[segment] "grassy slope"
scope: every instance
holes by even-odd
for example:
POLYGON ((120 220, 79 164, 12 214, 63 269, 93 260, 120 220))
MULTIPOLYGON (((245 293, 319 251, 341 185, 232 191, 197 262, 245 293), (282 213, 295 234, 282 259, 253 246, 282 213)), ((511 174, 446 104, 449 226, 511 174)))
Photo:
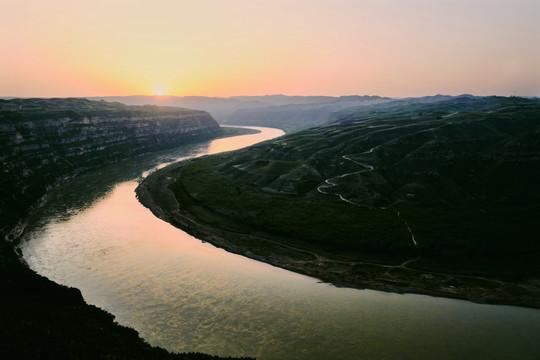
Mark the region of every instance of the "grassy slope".
POLYGON ((538 184, 540 180, 540 106, 537 101, 515 98, 477 98, 466 96, 432 103, 401 101, 345 114, 338 122, 286 136, 278 140, 222 156, 207 157, 189 162, 174 171, 178 181, 171 186, 181 204, 190 208, 205 222, 236 231, 264 231, 296 244, 318 247, 355 258, 362 258, 369 254, 387 254, 400 258, 418 252, 423 258, 410 265, 423 269, 517 277, 540 273, 540 267, 535 260, 540 253, 540 230, 535 224, 540 217, 538 184), (329 178, 336 186, 325 188, 326 192, 338 193, 361 206, 350 205, 331 195, 323 195, 316 191, 329 178), (414 233, 418 246, 413 246, 405 221, 414 233), (365 171, 368 167, 359 164, 375 166, 373 171, 365 171))

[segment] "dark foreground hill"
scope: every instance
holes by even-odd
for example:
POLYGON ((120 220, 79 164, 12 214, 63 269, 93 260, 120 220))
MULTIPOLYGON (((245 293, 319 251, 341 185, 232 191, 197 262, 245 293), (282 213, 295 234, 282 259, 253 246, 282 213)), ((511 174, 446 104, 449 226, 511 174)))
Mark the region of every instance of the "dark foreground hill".
POLYGON ((28 215, 36 208, 47 191, 85 171, 141 154, 174 147, 190 142, 213 138, 221 135, 221 128, 208 113, 179 108, 141 107, 79 99, 15 99, 0 101, 0 157, 2 165, 0 183, 0 358, 9 359, 218 359, 204 354, 172 354, 162 349, 151 346, 138 337, 137 331, 118 325, 111 314, 85 303, 79 290, 62 286, 36 274, 25 265, 16 246, 18 238, 25 227, 28 215))
POLYGON ((405 100, 348 110, 332 123, 224 155, 210 156, 169 167, 145 180, 138 190, 140 199, 159 216, 213 243, 233 251, 283 267, 315 276, 338 285, 423 293, 482 301, 540 307, 540 266, 537 260, 540 253, 540 190, 540 101, 514 98, 460 96, 405 100))

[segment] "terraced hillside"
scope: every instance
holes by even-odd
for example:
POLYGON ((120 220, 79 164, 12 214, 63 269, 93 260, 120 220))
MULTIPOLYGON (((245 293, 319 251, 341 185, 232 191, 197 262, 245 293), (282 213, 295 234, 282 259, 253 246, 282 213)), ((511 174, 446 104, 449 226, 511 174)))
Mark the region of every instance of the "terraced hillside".
MULTIPOLYGON (((208 236, 207 240, 241 253, 301 272, 308 273, 338 284, 382 288, 394 287, 416 292, 437 284, 437 289, 462 287, 459 291, 447 291, 442 295, 475 298, 465 287, 475 287, 464 280, 426 281, 437 273, 519 280, 540 275, 540 266, 536 260, 540 252, 540 228, 535 225, 540 217, 540 101, 514 98, 460 96, 452 98, 402 100, 342 114, 338 121, 225 155, 200 158, 165 170, 161 175, 180 206, 180 210, 167 209, 164 192, 154 197, 154 212, 180 226, 208 236), (269 240, 298 249, 296 256, 304 251, 347 262, 347 266, 332 275, 327 262, 311 259, 309 265, 276 260, 280 255, 264 245, 269 240), (363 269, 366 262, 388 266, 382 274, 363 269), (239 245, 238 233, 255 237, 239 245), (387 285, 371 284, 366 280, 378 277, 387 285), (422 270, 430 275, 425 278, 419 277, 422 270)), ((159 173, 141 187, 156 184, 159 173)), ((485 300, 494 286, 486 284, 485 300)), ((499 294, 506 291, 497 286, 499 294)))

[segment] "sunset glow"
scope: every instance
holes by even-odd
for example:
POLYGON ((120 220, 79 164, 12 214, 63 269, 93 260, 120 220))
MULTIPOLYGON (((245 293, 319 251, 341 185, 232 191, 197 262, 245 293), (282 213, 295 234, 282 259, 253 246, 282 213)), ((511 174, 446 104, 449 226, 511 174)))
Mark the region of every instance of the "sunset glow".
POLYGON ((163 87, 159 86, 154 88, 154 95, 161 96, 165 95, 166 93, 165 89, 163 87))
POLYGON ((84 4, 68 0, 0 0, 0 38, 3 50, 0 59, 0 96, 43 97, 129 95, 189 95, 222 96, 276 94, 320 95, 375 94, 385 96, 417 96, 441 93, 447 94, 508 95, 540 96, 540 0, 458 0, 454 1, 414 0, 357 1, 353 0, 263 0, 259 1, 237 0, 164 0, 156 2, 119 0, 98 0, 84 4))

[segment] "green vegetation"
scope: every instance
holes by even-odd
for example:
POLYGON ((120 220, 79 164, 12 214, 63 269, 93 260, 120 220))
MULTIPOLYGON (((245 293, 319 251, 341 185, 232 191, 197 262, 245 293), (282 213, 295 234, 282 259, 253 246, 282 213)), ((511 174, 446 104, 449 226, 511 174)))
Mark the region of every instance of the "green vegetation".
MULTIPOLYGON (((337 249, 345 253, 364 251, 384 251, 396 254, 407 254, 407 249, 411 249, 409 235, 402 223, 391 210, 363 207, 352 207, 344 202, 326 201, 322 196, 306 198, 266 190, 250 184, 240 184, 231 177, 221 175, 214 170, 219 167, 223 160, 218 157, 206 157, 198 161, 193 161, 173 172, 180 180, 170 186, 183 206, 193 206, 205 222, 233 231, 245 231, 247 226, 252 232, 265 232, 279 237, 297 245, 310 246, 314 245, 337 249)), ((279 162, 270 168, 282 170, 291 168, 279 162)))
POLYGON ((446 97, 401 100, 345 111, 332 123, 289 135, 236 152, 193 160, 168 171, 177 179, 170 187, 182 207, 206 224, 238 232, 264 233, 283 242, 309 248, 322 248, 336 254, 348 253, 351 258, 365 258, 366 253, 379 253, 400 258, 417 254, 422 257, 409 266, 429 270, 516 277, 540 274, 540 266, 536 260, 540 254, 540 228, 536 225, 540 216, 540 101, 520 98, 475 97, 466 95, 454 98, 446 97), (413 243, 407 224, 414 235, 417 245, 413 243))

